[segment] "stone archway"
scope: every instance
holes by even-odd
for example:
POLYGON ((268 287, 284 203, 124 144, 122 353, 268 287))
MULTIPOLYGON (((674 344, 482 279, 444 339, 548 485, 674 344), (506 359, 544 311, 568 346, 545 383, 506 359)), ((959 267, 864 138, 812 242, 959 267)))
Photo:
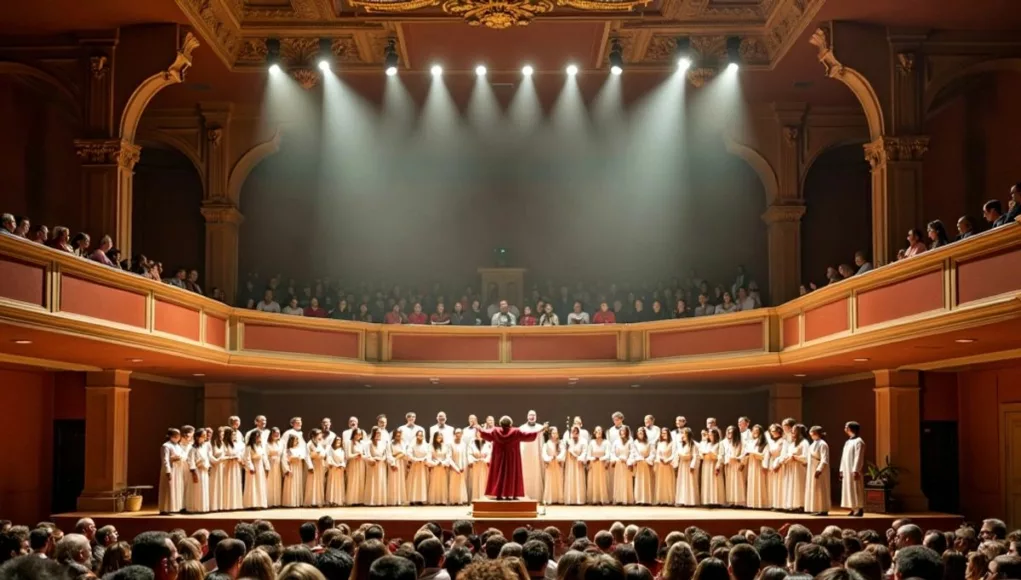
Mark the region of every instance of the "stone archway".
POLYGON ((840 81, 848 87, 857 98, 863 109, 868 124, 870 140, 874 141, 885 135, 885 123, 882 105, 878 96, 871 84, 861 73, 854 69, 845 66, 837 60, 832 50, 826 30, 818 28, 809 41, 818 48, 818 58, 825 68, 825 74, 830 78, 840 81))
POLYGON ((186 73, 192 64, 192 53, 200 44, 196 37, 189 31, 185 37, 173 63, 165 70, 157 73, 144 80, 133 92, 126 103, 122 113, 119 129, 119 136, 122 141, 134 145, 137 130, 146 106, 157 93, 168 86, 183 82, 186 73))
POLYGON ((227 190, 228 201, 236 207, 240 207, 240 196, 242 188, 247 178, 254 168, 263 160, 279 151, 281 139, 281 132, 279 127, 271 138, 252 147, 243 154, 235 164, 230 173, 227 190))
POLYGON ((923 99, 923 110, 927 115, 938 101, 944 91, 948 89, 955 83, 967 77, 994 72, 1008 71, 1021 74, 1021 58, 998 58, 973 63, 962 67, 952 67, 944 73, 934 77, 926 86, 923 99))

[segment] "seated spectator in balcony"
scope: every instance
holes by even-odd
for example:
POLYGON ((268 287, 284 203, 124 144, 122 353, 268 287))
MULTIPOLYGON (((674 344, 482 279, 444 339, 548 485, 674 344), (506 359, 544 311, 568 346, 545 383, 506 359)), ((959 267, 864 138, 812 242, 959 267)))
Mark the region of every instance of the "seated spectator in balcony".
POLYGON ((286 315, 297 316, 304 316, 304 310, 299 304, 297 297, 292 296, 289 301, 287 305, 282 309, 282 313, 286 315))
POLYGON ((329 315, 326 310, 320 306, 319 300, 314 295, 310 300, 309 307, 304 308, 303 315, 307 317, 325 318, 329 315))
POLYGON ((16 217, 17 226, 14 232, 15 236, 27 239, 29 235, 30 231, 31 225, 30 219, 26 217, 16 217))
POLYGON ((968 216, 961 216, 957 222, 957 227, 959 234, 955 241, 960 241, 968 238, 975 234, 974 225, 972 219, 968 216))
POLYGON ((558 317, 551 302, 547 302, 544 306, 544 310, 539 317, 539 326, 555 326, 560 325, 559 315, 558 317))
POLYGON ((392 306, 389 312, 384 316, 383 323, 386 324, 406 324, 406 318, 402 312, 400 305, 395 303, 392 306))
POLYGON ((190 291, 202 295, 203 293, 202 289, 198 282, 199 274, 197 270, 193 269, 188 272, 187 277, 185 281, 185 288, 190 291))
POLYGON ((89 256, 89 259, 111 267, 115 267, 116 262, 110 259, 108 255, 113 246, 112 239, 107 235, 101 239, 98 249, 97 247, 89 256))
POLYGON ((873 268, 872 264, 868 261, 864 252, 862 251, 856 251, 854 255, 854 261, 858 269, 855 275, 859 275, 869 271, 873 268))
POLYGON ((45 245, 49 240, 49 228, 43 224, 39 224, 33 228, 29 236, 29 239, 34 242, 45 245))
POLYGON ((514 314, 510 312, 510 306, 506 300, 501 300, 498 306, 499 310, 493 316, 491 320, 491 326, 508 327, 516 325, 516 318, 514 314))
POLYGON ((676 302, 675 307, 672 313, 672 318, 676 319, 680 319, 687 318, 691 317, 691 313, 688 308, 686 302, 683 298, 679 298, 676 302))
POLYGON ((803 284, 802 283, 799 287, 799 296, 803 296, 807 295, 810 291, 815 289, 813 284, 811 288, 803 284))
POLYGON ((451 316, 446 311, 445 304, 441 301, 437 300, 436 309, 434 313, 429 318, 429 323, 433 325, 452 325, 451 316))
POLYGON ((1021 214, 1021 183, 1017 183, 1010 188, 1010 206, 1005 218, 1005 223, 1014 223, 1021 214))
POLYGON ((429 324, 429 316, 424 313, 421 303, 415 302, 413 306, 413 311, 407 317, 408 324, 417 325, 424 325, 429 324))
POLYGON ((83 232, 75 235, 71 241, 71 245, 73 249, 73 253, 77 256, 83 258, 88 258, 89 254, 89 248, 91 243, 91 239, 89 235, 83 232))
MULTIPOLYGON (((353 320, 354 316, 347 300, 341 297, 338 302, 337 306, 329 313, 329 317, 336 320, 353 320)), ((366 307, 366 311, 369 308, 363 303, 366 307)))
POLYGON ((311 303, 311 299, 313 296, 312 286, 305 286, 302 290, 301 295, 299 299, 299 305, 303 308, 308 307, 311 303))
POLYGON ((471 309, 468 315, 474 318, 476 326, 480 326, 491 320, 492 317, 486 318, 485 315, 481 310, 481 304, 479 298, 474 298, 471 304, 471 309))
POLYGON ((732 294, 733 295, 737 294, 738 288, 746 287, 746 277, 745 270, 743 265, 737 265, 737 275, 733 284, 732 284, 730 289, 732 294))
POLYGON ((663 309, 662 302, 658 299, 653 301, 651 310, 650 315, 650 319, 654 321, 659 320, 665 320, 669 318, 668 313, 663 309))
POLYGON ((930 241, 929 249, 935 249, 950 244, 946 230, 941 220, 933 220, 927 224, 927 234, 930 241))
POLYGON ((846 264, 840 264, 837 269, 838 273, 842 279, 846 279, 851 277, 855 275, 855 271, 850 265, 846 264))
POLYGON ((708 295, 704 292, 699 294, 698 299, 699 305, 695 307, 693 314, 695 317, 704 316, 715 314, 715 307, 709 301, 708 295))
POLYGON ((753 298, 749 294, 745 287, 738 288, 737 296, 738 295, 737 305, 739 311, 747 311, 755 309, 759 306, 753 298))
POLYGON ((899 261, 904 259, 906 256, 906 249, 902 248, 900 249, 899 249, 896 255, 895 261, 899 261))
POLYGON ((843 278, 836 267, 828 266, 826 272, 827 285, 837 282, 841 281, 843 278))
POLYGON ((609 307, 606 301, 604 300, 600 302, 599 310, 593 315, 592 320, 593 324, 612 324, 616 323, 616 318, 614 312, 610 311, 609 307))
POLYGON ((116 248, 111 248, 106 254, 108 258, 111 262, 115 268, 126 270, 130 270, 130 267, 125 268, 125 267, 122 263, 122 254, 120 250, 116 248))
POLYGON ((56 250, 70 254, 74 254, 74 248, 71 247, 71 231, 63 226, 58 226, 53 229, 53 236, 46 245, 56 250))
POLYGON ((167 279, 165 282, 170 285, 183 289, 187 289, 186 282, 187 272, 184 268, 180 268, 175 271, 175 275, 171 278, 167 279))
POLYGON ((1005 214, 1003 214, 1002 205, 999 200, 994 199, 986 202, 983 206, 983 216, 993 229, 994 228, 999 227, 1007 223, 1007 218, 1005 214))
POLYGON ((524 306, 522 315, 518 321, 518 325, 523 326, 536 326, 538 323, 538 319, 535 315, 531 307, 526 305, 524 306))
POLYGON ((17 228, 17 221, 13 214, 5 213, 0 216, 0 235, 14 236, 17 228))
POLYGON ((722 303, 716 306, 715 314, 724 314, 738 311, 738 305, 734 302, 730 292, 724 292, 722 303))
POLYGON ((278 303, 274 299, 273 291, 268 289, 264 293, 262 300, 255 305, 255 310, 262 312, 280 313, 281 309, 278 303))
POLYGON ((553 304, 554 310, 558 317, 558 319, 564 319, 569 315, 573 308, 574 301, 570 296, 568 286, 561 286, 559 289, 559 293, 553 304))
POLYGON ((355 315, 354 320, 361 322, 370 323, 374 322, 374 318, 369 309, 368 304, 363 302, 359 306, 359 312, 355 315))
POLYGON ((218 287, 213 287, 211 295, 212 299, 220 302, 226 304, 226 296, 222 289, 218 287))
POLYGON ((466 312, 462 302, 457 300, 454 304, 453 311, 450 316, 450 324, 454 326, 475 326, 475 317, 466 312))
POLYGON ((567 325, 582 324, 590 324, 590 318, 588 313, 583 311, 583 307, 581 302, 575 300, 572 311, 567 316, 567 325))
POLYGON ((749 296, 755 301, 757 309, 763 307, 763 303, 759 287, 756 281, 753 280, 749 282, 748 289, 749 296))
POLYGON ((913 228, 909 230, 906 238, 909 245, 905 252, 904 257, 907 258, 920 254, 926 251, 927 247, 922 240, 922 236, 920 230, 916 228, 913 228))
POLYGON ((625 322, 625 312, 623 306, 623 302, 619 299, 615 299, 613 303, 612 313, 613 313, 616 322, 625 322))
POLYGON ((637 323, 646 322, 652 320, 651 313, 645 309, 643 300, 637 297, 633 302, 633 309, 628 318, 627 322, 632 323, 637 323))

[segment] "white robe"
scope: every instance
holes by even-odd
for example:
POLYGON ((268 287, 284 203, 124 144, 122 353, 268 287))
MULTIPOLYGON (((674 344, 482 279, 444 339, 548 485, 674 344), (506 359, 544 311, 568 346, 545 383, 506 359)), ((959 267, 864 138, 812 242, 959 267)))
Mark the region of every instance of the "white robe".
POLYGON ((675 500, 676 505, 692 507, 701 505, 699 462, 699 445, 691 443, 683 444, 679 439, 675 446, 675 457, 674 461, 677 466, 677 478, 675 500))
POLYGON ((387 456, 386 460, 389 471, 387 482, 387 506, 407 506, 408 500, 406 488, 407 464, 406 448, 403 443, 395 443, 391 441, 387 446, 387 456))
POLYGON ((454 440, 454 427, 448 424, 441 427, 438 423, 429 428, 427 442, 431 443, 436 433, 439 432, 443 434, 443 441, 445 445, 449 445, 454 440))
POLYGON ((811 513, 823 513, 828 512, 831 506, 830 481, 830 457, 829 446, 825 440, 820 439, 811 443, 807 454, 808 460, 806 472, 805 495, 805 511, 811 513))
POLYGON ((866 500, 864 486, 864 478, 865 444, 859 436, 846 440, 843 448, 840 466, 840 472, 842 477, 841 486, 841 507, 859 511, 865 507, 866 500))
MULTIPOLYGON (((537 436, 534 441, 520 443, 525 496, 530 499, 541 499, 543 494, 543 466, 541 455, 542 438, 537 436)), ((536 424, 531 426, 526 423, 518 427, 523 433, 533 433, 542 431, 542 425, 536 424)))
POLYGON ((365 445, 366 453, 365 457, 366 469, 365 483, 363 495, 363 503, 368 506, 380 506, 387 505, 387 476, 388 472, 387 455, 387 444, 381 441, 374 444, 370 443, 365 445))
MULTIPOLYGON (((292 437, 296 437, 299 441, 297 448, 301 458, 306 465, 306 469, 312 469, 312 465, 310 460, 307 455, 307 444, 301 431, 293 429, 290 429, 282 435, 280 440, 282 449, 288 449, 288 440, 292 437)), ((324 437, 324 445, 326 440, 324 437)), ((303 478, 302 483, 305 482, 303 478)))
POLYGON ((612 487, 612 503, 619 505, 630 505, 635 503, 634 490, 634 474, 633 469, 635 461, 631 441, 625 442, 619 441, 611 445, 612 487))
POLYGON ((345 503, 349 506, 361 505, 364 500, 364 490, 367 467, 365 457, 368 451, 364 441, 355 442, 350 440, 345 443, 346 466, 346 496, 345 503))
POLYGON ((586 503, 586 469, 588 446, 580 441, 572 442, 566 445, 566 457, 564 473, 564 504, 569 505, 582 505, 586 503))
POLYGON ((450 467, 449 474, 448 497, 450 505, 463 505, 467 504, 469 500, 468 493, 468 481, 469 475, 468 471, 467 450, 462 439, 462 443, 452 442, 448 448, 450 454, 449 461, 450 467))
POLYGON ((808 457, 808 440, 803 440, 799 443, 789 442, 786 448, 785 468, 783 482, 783 500, 785 509, 804 509, 806 476, 808 457))
MULTIPOLYGON (((654 489, 655 485, 654 476, 655 454, 654 447, 647 442, 642 442, 635 440, 632 445, 632 456, 634 475, 634 502, 639 505, 653 505, 655 501, 654 489)), ((672 481, 669 487, 673 487, 672 481)))
POLYGON ((781 464, 785 447, 785 441, 782 437, 778 439, 769 438, 767 441, 767 456, 766 463, 767 471, 767 490, 768 498, 767 507, 774 509, 783 509, 783 468, 781 464))
POLYGON ((304 498, 303 505, 306 507, 317 507, 325 504, 326 473, 325 458, 327 449, 322 442, 317 443, 310 441, 307 446, 307 456, 312 464, 313 473, 308 473, 305 482, 304 498))
POLYGON ((725 468, 724 478, 725 482, 725 504, 733 506, 744 506, 747 500, 746 483, 747 476, 744 469, 745 455, 745 448, 743 442, 735 445, 727 439, 720 446, 723 453, 723 464, 725 468))
POLYGON ((485 497, 486 487, 489 472, 492 453, 492 446, 491 442, 484 442, 481 449, 473 442, 469 444, 468 455, 468 462, 470 466, 470 496, 472 500, 481 499, 485 497))
POLYGON ((177 513, 183 509, 183 491, 181 487, 181 473, 184 468, 184 459, 181 446, 167 440, 161 447, 161 470, 159 490, 159 513, 177 513))
POLYGON ((227 450, 224 478, 225 482, 222 509, 227 511, 243 509, 243 468, 244 456, 246 447, 241 443, 236 443, 227 450))
POLYGON ((542 447, 542 459, 545 465, 544 488, 542 499, 542 503, 547 505, 564 503, 564 465, 566 458, 566 448, 562 441, 550 441, 544 443, 542 447))
MULTIPOLYGON (((626 425, 622 424, 620 427, 614 426, 609 427, 606 431, 606 438, 612 445, 621 440, 620 432, 626 425)), ((587 431, 583 431, 582 435, 584 443, 587 443, 589 439, 587 431)), ((629 433, 633 436, 634 432, 629 429, 629 433)))
POLYGON ((754 440, 746 448, 747 459, 746 464, 747 479, 746 506, 755 509, 766 509, 770 507, 768 484, 768 471, 767 466, 769 458, 769 448, 768 443, 761 452, 754 440))
POLYGON ((676 445, 671 441, 657 442, 652 450, 654 479, 653 496, 653 505, 674 505, 676 500, 676 475, 675 471, 676 457, 676 445))
POLYGON ((594 440, 588 443, 586 455, 588 462, 588 474, 586 490, 586 500, 588 504, 593 505, 610 504, 611 498, 609 488, 609 463, 612 457, 609 441, 604 440, 600 443, 594 440))
POLYGON ((343 445, 339 447, 331 447, 326 450, 325 457, 325 466, 327 470, 326 481, 325 504, 331 506, 341 506, 345 504, 346 498, 346 475, 345 471, 346 463, 346 457, 344 452, 343 445))
POLYGON ((225 475, 226 463, 225 458, 226 450, 226 446, 210 446, 209 456, 211 465, 209 476, 210 500, 210 511, 219 511, 223 509, 222 507, 225 484, 225 475))
POLYGON ((268 461, 264 450, 260 444, 254 448, 246 446, 243 461, 246 472, 243 494, 243 505, 245 509, 264 509, 268 507, 267 486, 267 474, 269 467, 268 461))
POLYGON ((265 447, 267 459, 269 463, 269 470, 267 474, 267 501, 269 507, 277 507, 281 505, 282 497, 282 467, 281 462, 282 452, 282 448, 279 441, 275 443, 268 443, 265 447))
POLYGON ((411 442, 416 441, 416 436, 417 432, 425 432, 424 428, 418 425, 409 426, 406 424, 401 426, 396 429, 402 433, 402 444, 406 446, 411 442))
POLYGON ((304 495, 304 485, 306 469, 305 458, 305 451, 300 446, 288 449, 283 454, 281 465, 281 469, 284 475, 281 496, 281 505, 285 507, 298 507, 302 506, 304 495))
POLYGON ((426 462, 431 459, 432 449, 426 442, 421 444, 414 444, 407 448, 407 454, 410 464, 407 477, 406 490, 409 504, 425 504, 428 500, 429 467, 426 462))
POLYGON ((450 450, 449 446, 444 445, 437 449, 431 446, 431 454, 426 463, 429 468, 429 478, 427 498, 430 505, 449 505, 449 492, 450 450))
POLYGON ((721 443, 705 442, 700 451, 701 461, 701 501, 703 505, 710 506, 724 505, 726 496, 723 465, 724 451, 721 443))
POLYGON ((192 447, 188 459, 188 468, 190 473, 186 474, 186 488, 185 509, 190 513, 205 513, 210 511, 210 499, 209 472, 211 465, 209 454, 210 447, 204 446, 192 447))

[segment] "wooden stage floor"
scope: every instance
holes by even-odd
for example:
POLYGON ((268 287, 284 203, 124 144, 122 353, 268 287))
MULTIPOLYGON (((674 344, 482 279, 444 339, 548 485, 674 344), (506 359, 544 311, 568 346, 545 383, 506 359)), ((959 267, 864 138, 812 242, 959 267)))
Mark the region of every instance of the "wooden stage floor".
MULTIPOLYGON (((475 519, 477 532, 489 527, 499 528, 509 535, 517 527, 530 525, 535 528, 554 525, 566 534, 572 521, 581 520, 588 522, 590 533, 607 528, 615 521, 652 527, 663 537, 669 532, 696 525, 713 534, 733 535, 740 529, 756 529, 762 526, 777 528, 788 522, 802 523, 818 534, 827 524, 860 529, 875 529, 883 533, 895 518, 909 517, 925 529, 954 530, 962 522, 961 516, 938 513, 876 514, 868 513, 862 518, 847 517, 845 510, 833 511, 825 517, 760 510, 683 508, 660 506, 541 506, 539 516, 531 519, 475 519)), ((54 515, 53 520, 63 529, 73 529, 74 523, 81 517, 92 517, 98 526, 109 524, 115 525, 124 539, 143 531, 182 528, 189 532, 199 528, 232 530, 236 523, 258 519, 270 520, 286 542, 298 542, 297 530, 301 523, 314 521, 323 515, 330 515, 338 523, 346 523, 354 527, 367 522, 379 523, 384 526, 388 537, 410 538, 423 523, 433 521, 448 529, 454 520, 470 518, 471 506, 416 506, 412 507, 372 507, 284 508, 261 510, 161 516, 153 509, 130 513, 70 513, 54 515)))

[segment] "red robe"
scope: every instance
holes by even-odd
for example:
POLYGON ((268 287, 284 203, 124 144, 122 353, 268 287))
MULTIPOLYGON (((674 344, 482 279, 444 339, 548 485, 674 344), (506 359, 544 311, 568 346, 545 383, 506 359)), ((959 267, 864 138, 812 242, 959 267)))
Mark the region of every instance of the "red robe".
POLYGON ((486 488, 486 495, 494 497, 519 498, 524 496, 524 486, 520 443, 534 441, 542 432, 525 433, 514 426, 506 429, 501 428, 490 429, 480 428, 479 432, 484 439, 493 443, 491 462, 486 488))

